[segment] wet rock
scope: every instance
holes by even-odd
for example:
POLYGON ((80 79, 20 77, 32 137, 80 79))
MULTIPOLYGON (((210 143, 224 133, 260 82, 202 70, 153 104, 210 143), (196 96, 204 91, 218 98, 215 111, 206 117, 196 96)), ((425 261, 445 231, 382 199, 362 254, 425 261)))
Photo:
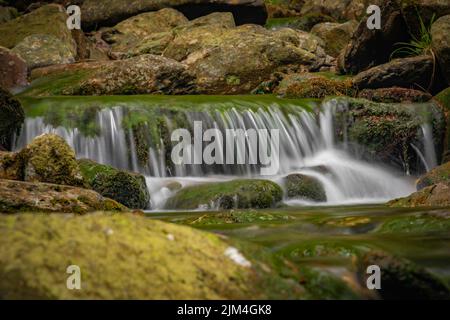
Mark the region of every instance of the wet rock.
POLYGON ((437 58, 442 73, 446 78, 448 86, 450 83, 450 41, 449 37, 450 31, 450 15, 446 15, 438 19, 432 26, 431 30, 432 42, 432 46, 437 58))
POLYGON ((364 286, 369 276, 366 271, 368 266, 375 265, 380 267, 382 280, 381 283, 381 289, 377 290, 378 294, 384 299, 388 300, 409 299, 446 299, 450 296, 450 291, 443 281, 429 272, 424 268, 406 259, 400 258, 381 251, 370 251, 360 258, 359 265, 359 278, 364 286))
POLYGON ((287 198, 298 198, 318 202, 327 202, 327 197, 325 191, 322 185, 318 180, 313 177, 301 174, 291 174, 286 177, 285 181, 287 192, 287 198))
POLYGON ((422 176, 421 176, 417 182, 416 186, 419 191, 427 187, 440 183, 446 184, 446 185, 450 186, 450 162, 448 162, 444 164, 433 169, 422 176))
POLYGON ((74 152, 64 139, 59 136, 52 134, 43 134, 35 139, 22 150, 20 152, 20 157, 23 162, 24 170, 24 180, 31 182, 44 182, 57 184, 83 187, 86 185, 76 160, 74 152))
POLYGON ((70 213, 76 213, 81 214, 100 210, 107 211, 127 211, 126 208, 113 200, 103 197, 95 191, 75 187, 37 182, 26 182, 0 179, 0 212, 5 213, 32 212, 47 212, 70 213))
POLYGON ((347 46, 354 32, 358 26, 358 21, 352 20, 341 24, 328 22, 320 23, 314 26, 311 30, 311 32, 319 37, 324 40, 325 44, 324 48, 327 54, 334 57, 337 57, 343 48, 347 46))
MULTIPOLYGON (((256 297, 263 299, 299 298, 302 294, 302 287, 296 282, 278 274, 272 262, 253 257, 253 253, 232 247, 227 241, 216 235, 191 228, 163 222, 132 214, 117 214, 98 213, 80 216, 51 214, 45 215, 0 215, 0 240, 3 244, 0 249, 0 298, 5 299, 181 299, 248 299, 256 297), (61 286, 61 277, 66 275, 65 268, 75 262, 80 266, 82 274, 81 290, 66 290, 65 278, 61 286), (265 265, 264 272, 259 265, 265 265)), ((282 268, 288 264, 281 262, 282 268)))
POLYGON ((19 101, 12 96, 8 91, 0 87, 0 150, 11 150, 13 141, 14 134, 19 134, 20 130, 25 118, 23 109, 19 101))
POLYGON ((340 96, 344 95, 348 96, 352 96, 355 92, 351 78, 343 78, 335 77, 320 73, 304 73, 300 74, 294 73, 286 76, 282 79, 275 91, 279 95, 291 98, 316 98, 321 99, 327 96, 340 96))
POLYGON ((434 62, 432 56, 419 56, 407 58, 391 60, 393 61, 369 69, 360 73, 354 77, 354 84, 360 89, 373 88, 384 88, 394 86, 409 88, 411 87, 428 88, 433 85, 433 68, 434 62))
POLYGON ((212 209, 254 208, 268 208, 272 207, 282 199, 282 190, 278 185, 270 181, 262 180, 233 180, 235 181, 216 183, 209 183, 186 187, 177 192, 177 194, 168 200, 166 204, 167 209, 196 209, 200 207, 204 207, 212 209))
POLYGON ((28 36, 16 45, 11 51, 15 53, 25 60, 29 69, 31 70, 35 68, 48 66, 58 64, 67 64, 75 62, 75 57, 72 53, 71 48, 54 36, 43 34, 38 34, 36 35, 28 36))
POLYGON ((393 200, 388 203, 389 206, 394 207, 450 207, 450 185, 439 183, 434 185, 424 188, 419 191, 414 193, 407 197, 393 200))
POLYGON ((22 58, 10 50, 4 47, 0 47, 0 86, 7 89, 11 89, 19 86, 24 86, 28 84, 27 78, 28 74, 27 64, 22 58))
POLYGON ((62 88, 61 92, 66 95, 91 95, 144 94, 156 93, 165 94, 187 94, 193 92, 193 81, 194 77, 189 73, 185 65, 173 60, 159 56, 153 55, 144 55, 125 60, 106 62, 99 67, 88 71, 78 82, 69 84, 66 88, 62 88))
POLYGON ((19 16, 19 14, 17 10, 15 8, 11 7, 6 7, 0 6, 0 24, 7 22, 14 19, 19 16))
POLYGON ((130 2, 125 0, 85 0, 81 8, 84 14, 83 19, 83 27, 89 30, 103 26, 112 26, 128 18, 144 12, 155 11, 169 7, 173 8, 181 12, 190 20, 207 15, 213 12, 232 12, 236 22, 239 25, 250 23, 260 24, 263 25, 267 18, 266 8, 263 0, 170 0, 142 0, 130 2))
POLYGON ((362 90, 358 93, 358 97, 361 98, 376 102, 391 103, 399 103, 404 102, 417 103, 426 102, 432 99, 432 97, 429 93, 422 91, 397 87, 393 87, 391 88, 367 89, 362 90))
POLYGON ((437 104, 432 102, 424 104, 409 104, 403 103, 397 104, 377 103, 362 99, 355 99, 344 97, 326 99, 335 104, 337 109, 336 116, 335 131, 340 141, 350 141, 351 146, 356 148, 360 155, 369 160, 374 160, 410 173, 422 173, 425 169, 422 162, 418 157, 417 152, 410 145, 421 146, 423 141, 422 132, 423 117, 429 120, 433 128, 433 134, 435 147, 438 153, 442 150, 445 127, 445 120, 443 112, 437 104))
POLYGON ((394 51, 394 44, 401 42, 408 42, 410 38, 405 21, 403 17, 399 6, 396 0, 390 0, 385 2, 381 7, 381 29, 370 30, 367 26, 367 18, 362 20, 354 34, 352 40, 345 49, 340 60, 340 69, 343 73, 352 74, 356 74, 369 68, 388 62, 392 52, 394 51))
POLYGON ((132 209, 148 209, 150 202, 150 198, 145 179, 143 175, 113 168, 113 167, 99 164, 93 161, 86 159, 78 160, 79 167, 83 176, 92 189, 101 194, 102 196, 110 198, 132 209))
POLYGON ((74 57, 77 52, 76 44, 72 37, 71 31, 67 28, 66 21, 68 16, 62 6, 54 4, 48 4, 28 14, 24 15, 0 25, 0 45, 10 49, 14 47, 27 37, 34 35, 49 35, 53 36, 63 43, 65 47, 69 48, 70 51, 74 57))
POLYGON ((174 9, 167 8, 154 12, 148 12, 137 15, 121 22, 112 28, 102 31, 102 37, 107 43, 111 44, 111 49, 114 54, 117 54, 126 52, 135 46, 145 38, 150 36, 155 33, 167 32, 178 26, 188 22, 187 18, 182 14, 174 9))
POLYGON ((327 57, 320 45, 322 40, 307 33, 290 29, 283 29, 272 32, 256 25, 247 25, 229 29, 216 25, 198 27, 179 33, 166 49, 162 55, 183 62, 197 76, 197 83, 200 92, 211 94, 231 94, 248 93, 263 81, 269 79, 271 74, 281 68, 306 69, 317 69, 326 63, 327 57))

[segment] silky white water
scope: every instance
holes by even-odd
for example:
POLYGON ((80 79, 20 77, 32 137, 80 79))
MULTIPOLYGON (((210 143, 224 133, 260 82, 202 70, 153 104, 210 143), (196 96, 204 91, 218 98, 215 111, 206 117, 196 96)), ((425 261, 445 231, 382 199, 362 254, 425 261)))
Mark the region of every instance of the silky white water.
MULTIPOLYGON (((98 112, 96 122, 99 129, 95 136, 86 136, 77 128, 54 127, 45 123, 43 117, 27 118, 21 134, 16 140, 16 149, 20 149, 41 133, 55 133, 63 137, 75 151, 78 158, 87 158, 119 168, 144 173, 152 199, 151 209, 163 209, 166 200, 176 192, 168 186, 176 182, 184 186, 201 183, 223 181, 238 178, 258 178, 269 179, 284 187, 283 178, 292 173, 299 173, 316 178, 324 187, 327 197, 327 204, 374 203, 383 202, 412 193, 415 190, 413 180, 402 172, 395 172, 379 164, 366 162, 348 152, 347 142, 337 142, 334 127, 335 113, 338 112, 336 102, 332 100, 322 105, 320 114, 316 114, 299 108, 289 113, 283 112, 275 103, 267 108, 249 108, 245 110, 232 108, 214 112, 186 112, 186 116, 190 123, 202 121, 204 129, 216 128, 222 131, 229 129, 278 129, 280 137, 279 150, 275 157, 279 162, 279 172, 272 176, 259 176, 259 166, 254 164, 232 165, 167 165, 172 159, 166 159, 166 148, 170 148, 157 136, 159 148, 150 147, 148 163, 144 164, 138 162, 135 140, 131 129, 125 130, 122 124, 124 113, 123 107, 105 108, 98 112)), ((436 157, 432 140, 432 131, 430 125, 423 125, 424 150, 416 149, 421 155, 428 169, 436 165, 436 157)), ((314 204, 303 199, 291 199, 284 202, 294 205, 314 204)), ((172 130, 177 129, 171 118, 166 118, 167 125, 172 130)), ((248 158, 251 147, 240 151, 248 158)))

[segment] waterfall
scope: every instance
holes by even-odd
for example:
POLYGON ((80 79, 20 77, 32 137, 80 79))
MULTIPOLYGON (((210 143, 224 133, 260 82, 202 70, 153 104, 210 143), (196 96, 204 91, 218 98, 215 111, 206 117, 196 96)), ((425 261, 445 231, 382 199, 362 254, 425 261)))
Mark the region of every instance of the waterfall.
MULTIPOLYGON (((316 178, 324 187, 329 204, 381 202, 407 195, 414 191, 414 185, 410 178, 399 172, 394 172, 380 165, 366 162, 348 152, 347 142, 337 142, 334 125, 337 103, 333 100, 323 103, 319 111, 314 112, 309 108, 290 105, 286 107, 273 102, 263 106, 254 103, 236 100, 232 106, 214 103, 206 110, 199 109, 181 108, 159 117, 163 123, 157 127, 158 132, 168 131, 169 135, 183 123, 192 131, 192 122, 201 121, 204 129, 217 129, 221 132, 228 130, 275 129, 279 131, 279 151, 275 156, 279 161, 279 172, 273 176, 259 176, 259 164, 191 164, 175 165, 171 163, 170 154, 173 144, 167 143, 167 136, 153 133, 145 134, 148 143, 144 147, 137 145, 136 132, 123 124, 131 116, 136 116, 137 112, 121 105, 106 107, 97 111, 94 120, 95 134, 88 135, 77 127, 64 126, 52 124, 42 115, 26 118, 21 135, 16 139, 15 148, 20 149, 41 133, 55 133, 63 137, 75 151, 78 158, 87 158, 119 168, 140 172, 146 176, 152 198, 152 208, 163 208, 165 200, 176 192, 167 187, 175 181, 182 186, 205 182, 223 181, 239 177, 258 177, 272 180, 283 186, 283 176, 294 173, 299 173, 316 178), (140 153, 145 153, 144 162, 140 153)), ((431 126, 423 126, 425 159, 430 167, 436 164, 432 141, 431 126)), ((241 156, 249 158, 253 149, 247 146, 241 156)), ((287 203, 308 203, 300 199, 287 201, 287 203)), ((219 150, 225 152, 228 141, 224 141, 219 150)), ((154 107, 150 108, 154 112, 154 107)))

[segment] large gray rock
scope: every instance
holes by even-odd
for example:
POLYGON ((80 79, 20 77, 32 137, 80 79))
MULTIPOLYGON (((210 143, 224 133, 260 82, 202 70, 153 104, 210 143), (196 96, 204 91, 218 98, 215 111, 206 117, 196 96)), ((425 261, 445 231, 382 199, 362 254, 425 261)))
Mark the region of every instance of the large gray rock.
POLYGON ((432 37, 432 43, 433 49, 437 57, 442 73, 446 79, 449 86, 450 84, 450 14, 440 18, 432 25, 431 33, 432 37))
POLYGON ((28 83, 27 79, 27 75, 28 71, 26 62, 19 56, 10 50, 4 47, 0 47, 0 87, 4 88, 9 89, 19 86, 24 86, 28 83))
POLYGON ((26 37, 11 50, 26 61, 29 70, 36 68, 49 66, 59 64, 66 64, 75 62, 75 57, 69 46, 65 43, 52 35, 44 34, 37 34, 26 37))
POLYGON ((263 0, 137 0, 133 1, 121 0, 85 0, 81 8, 83 13, 83 28, 90 30, 103 26, 112 26, 123 20, 144 12, 155 11, 169 7, 177 9, 191 20, 210 13, 220 11, 227 11, 232 12, 237 24, 254 23, 263 25, 267 18, 267 14, 265 4, 263 0))

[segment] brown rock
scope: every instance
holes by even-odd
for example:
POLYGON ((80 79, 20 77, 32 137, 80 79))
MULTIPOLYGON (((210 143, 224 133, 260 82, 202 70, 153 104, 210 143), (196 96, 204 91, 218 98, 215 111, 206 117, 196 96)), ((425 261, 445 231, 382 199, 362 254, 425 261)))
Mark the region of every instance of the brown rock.
POLYGON ((358 97, 361 98, 376 102, 391 103, 397 103, 406 102, 417 103, 426 102, 431 100, 432 96, 428 93, 422 91, 397 87, 390 87, 392 88, 365 89, 359 92, 358 97))
POLYGON ((25 86, 28 84, 27 77, 27 66, 25 61, 19 56, 10 50, 4 47, 0 47, 0 86, 7 89, 11 89, 18 86, 25 86))

